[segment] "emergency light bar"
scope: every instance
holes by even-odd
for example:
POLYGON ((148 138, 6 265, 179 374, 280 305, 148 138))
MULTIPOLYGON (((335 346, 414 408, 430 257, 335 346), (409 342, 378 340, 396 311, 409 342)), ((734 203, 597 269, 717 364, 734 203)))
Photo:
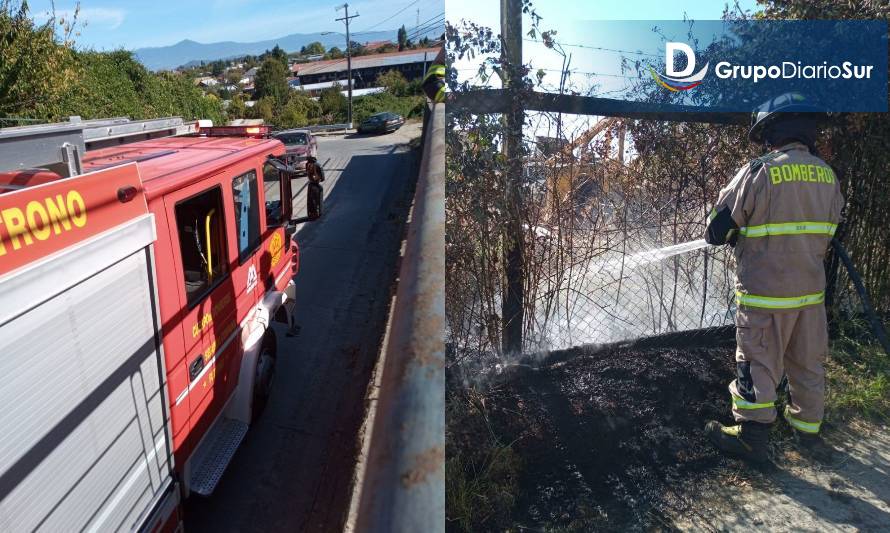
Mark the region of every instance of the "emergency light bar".
POLYGON ((201 128, 198 133, 199 136, 218 137, 238 137, 261 138, 269 138, 271 135, 271 130, 269 126, 214 126, 216 127, 201 128))

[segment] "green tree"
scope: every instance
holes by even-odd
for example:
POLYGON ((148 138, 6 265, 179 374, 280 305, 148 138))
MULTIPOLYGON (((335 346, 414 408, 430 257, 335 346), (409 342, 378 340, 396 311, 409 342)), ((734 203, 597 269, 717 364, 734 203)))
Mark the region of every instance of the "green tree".
POLYGON ((344 52, 340 48, 336 46, 332 46, 327 53, 328 59, 339 59, 345 57, 344 52))
POLYGON ((354 98, 353 119, 354 123, 358 124, 374 114, 385 111, 397 113, 409 118, 422 115, 424 106, 426 101, 424 96, 416 96, 397 97, 388 92, 383 92, 354 98))
POLYGON ((168 72, 153 74, 134 58, 131 52, 121 50, 105 53, 88 51, 75 53, 73 57, 76 74, 74 81, 66 85, 59 101, 46 118, 54 120, 70 115, 79 115, 85 118, 101 118, 113 116, 128 116, 132 118, 152 118, 164 116, 181 116, 187 120, 206 118, 220 123, 224 116, 221 102, 215 95, 206 95, 194 85, 191 77, 182 73, 168 72))
POLYGON ((301 55, 321 55, 325 54, 325 50, 324 45, 320 42, 316 41, 309 44, 301 48, 301 55))
POLYGON ((225 78, 225 82, 230 85, 236 85, 240 81, 243 76, 243 72, 239 69, 231 69, 226 73, 225 78))
POLYGON ((281 110, 280 114, 276 117, 275 122, 276 125, 283 128, 291 128, 304 126, 308 124, 308 117, 306 113, 306 109, 295 103, 291 102, 284 106, 281 110))
POLYGON ((350 41, 350 54, 354 57, 364 55, 368 53, 366 48, 361 43, 354 41, 350 41))
POLYGON ((322 114, 322 106, 317 100, 300 91, 292 91, 291 95, 289 99, 289 103, 294 103, 302 107, 305 111, 306 115, 310 121, 318 119, 322 114))
POLYGON ((265 97, 256 101, 255 105, 248 112, 249 118, 254 118, 263 119, 265 123, 271 124, 274 120, 274 112, 276 105, 275 99, 271 97, 265 97))
POLYGON ((403 51, 407 44, 408 39, 407 38, 407 33, 406 29, 403 24, 399 29, 397 34, 398 48, 399 51, 403 51))
POLYGON ((272 59, 276 59, 282 63, 286 68, 287 64, 287 53, 281 47, 276 44, 275 46, 269 54, 272 59))
POLYGON ((211 74, 212 76, 217 77, 221 75, 225 72, 226 63, 224 61, 218 60, 214 61, 210 64, 211 74))
POLYGON ((307 125, 321 116, 321 105, 305 94, 294 91, 290 96, 285 104, 275 118, 275 124, 283 128, 290 128, 306 126, 307 125))
POLYGON ((283 102, 288 93, 289 89, 287 82, 287 77, 289 73, 286 65, 280 61, 271 57, 267 57, 257 71, 255 82, 255 96, 258 100, 266 97, 270 97, 283 102))
POLYGON ((247 114, 247 108, 242 95, 238 94, 232 98, 226 111, 227 118, 230 120, 244 118, 247 114))
POLYGON ((323 90, 318 98, 324 115, 329 116, 331 121, 336 122, 345 121, 347 117, 347 113, 348 101, 346 97, 342 95, 340 85, 336 83, 333 87, 323 90))
POLYGON ((72 18, 68 19, 52 17, 43 25, 36 25, 31 18, 27 2, 5 0, 0 3, 0 115, 16 114, 42 118, 53 113, 66 85, 76 78, 71 59, 72 36, 77 18, 77 10, 72 18), (55 33, 58 25, 59 33, 55 33))
POLYGON ((395 96, 405 96, 408 92, 408 82, 402 73, 396 70, 392 69, 377 76, 376 84, 395 96))

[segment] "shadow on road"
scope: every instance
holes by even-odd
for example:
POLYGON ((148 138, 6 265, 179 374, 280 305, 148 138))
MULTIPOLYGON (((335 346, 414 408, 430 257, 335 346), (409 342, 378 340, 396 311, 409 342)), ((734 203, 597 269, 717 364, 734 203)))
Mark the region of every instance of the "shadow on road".
POLYGON ((345 139, 364 138, 373 137, 387 135, 394 133, 399 130, 392 130, 394 131, 384 132, 362 133, 357 132, 345 135, 345 139))
POLYGON ((300 271, 296 277, 296 318, 300 333, 295 337, 285 337, 280 330, 277 379, 266 412, 249 433, 211 499, 192 498, 187 505, 186 528, 190 531, 341 531, 348 510, 355 457, 362 443, 359 433, 365 407, 365 396, 383 336, 398 264, 399 250, 416 178, 415 152, 353 156, 324 200, 322 220, 302 225, 295 237, 300 247, 300 271))

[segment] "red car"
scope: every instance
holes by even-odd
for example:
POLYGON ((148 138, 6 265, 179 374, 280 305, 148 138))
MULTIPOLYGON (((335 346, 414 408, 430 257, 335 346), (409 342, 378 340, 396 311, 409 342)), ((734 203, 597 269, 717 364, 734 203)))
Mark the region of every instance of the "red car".
POLYGON ((317 141, 310 131, 305 129, 292 129, 278 132, 272 136, 285 144, 287 163, 291 166, 298 168, 305 172, 305 167, 308 156, 317 157, 317 141))

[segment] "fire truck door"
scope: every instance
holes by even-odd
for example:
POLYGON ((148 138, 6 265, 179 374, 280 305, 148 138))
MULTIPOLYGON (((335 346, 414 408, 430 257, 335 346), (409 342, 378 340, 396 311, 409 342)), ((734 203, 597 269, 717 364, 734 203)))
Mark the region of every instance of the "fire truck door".
POLYGON ((286 236, 285 227, 291 218, 292 208, 292 200, 290 182, 290 177, 280 172, 267 162, 263 168, 263 176, 264 214, 265 226, 263 230, 263 250, 259 256, 259 271, 261 278, 263 292, 271 290, 283 290, 290 279, 289 273, 291 268, 288 253, 289 242, 286 236))
POLYGON ((183 330, 189 386, 176 397, 176 406, 187 400, 190 416, 190 433, 195 440, 204 434, 221 410, 231 390, 227 370, 233 363, 237 332, 233 270, 237 264, 231 256, 226 221, 232 212, 225 209, 226 190, 218 179, 211 178, 170 194, 165 200, 169 220, 175 221, 171 226, 171 241, 178 244, 178 252, 174 258, 182 289, 181 304, 184 311, 183 330))
POLYGON ((231 234, 235 236, 233 254, 237 259, 236 273, 233 277, 237 292, 237 314, 239 323, 242 327, 239 340, 238 365, 231 368, 231 380, 236 384, 239 375, 241 354, 243 354, 244 340, 249 338, 253 323, 251 319, 259 297, 261 281, 257 257, 261 242, 260 225, 260 184, 256 168, 239 172, 229 180, 232 200, 230 210, 233 214, 231 234))

